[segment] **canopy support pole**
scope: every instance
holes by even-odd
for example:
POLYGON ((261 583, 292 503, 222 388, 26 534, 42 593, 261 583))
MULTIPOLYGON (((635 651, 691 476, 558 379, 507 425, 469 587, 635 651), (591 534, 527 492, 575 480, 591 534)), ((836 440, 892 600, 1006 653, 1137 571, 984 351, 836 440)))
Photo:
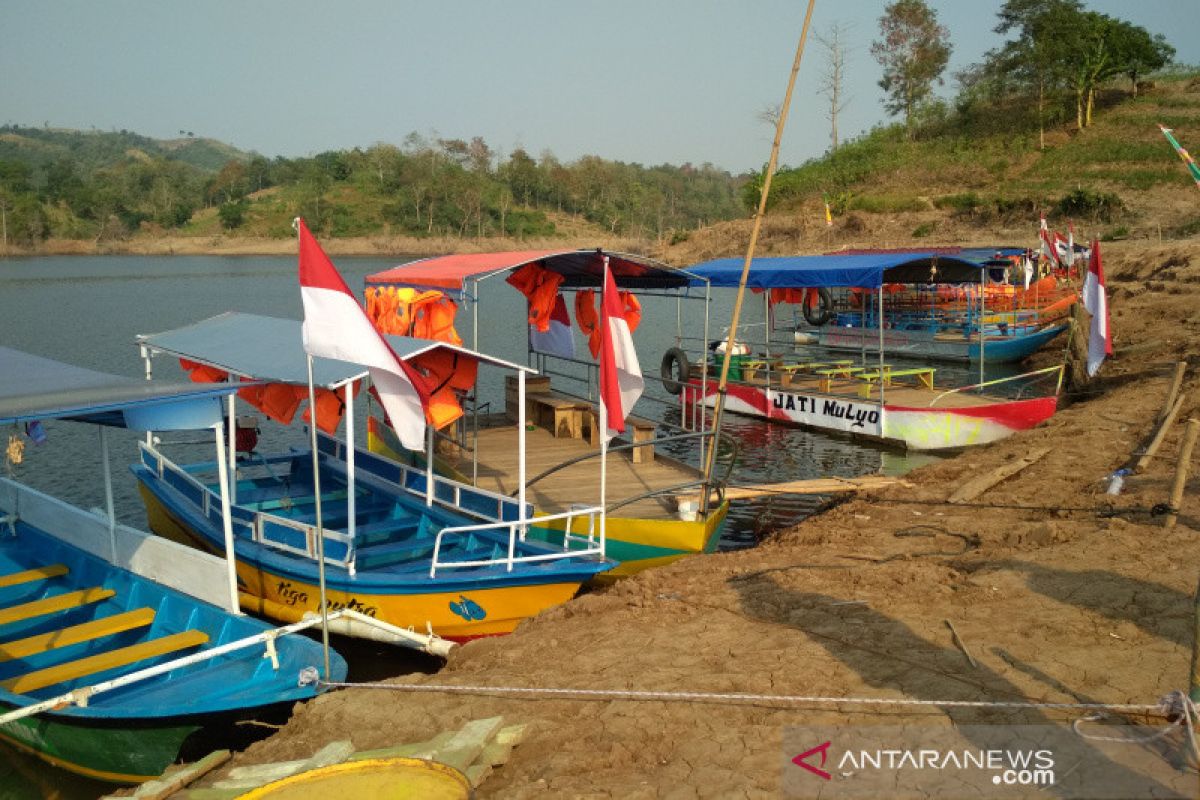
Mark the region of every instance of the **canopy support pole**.
POLYGON ((880 404, 883 405, 885 398, 884 357, 884 296, 883 285, 881 281, 880 288, 878 306, 878 352, 880 404))
POLYGON ((426 507, 433 506, 434 496, 434 474, 435 448, 436 444, 435 437, 435 429, 433 425, 427 421, 426 428, 426 507))
POLYGON ((103 462, 103 472, 106 508, 109 529, 110 551, 110 561, 115 567, 117 560, 116 529, 115 509, 107 432, 105 425, 98 425, 101 454, 101 458, 103 462))
POLYGON ((313 486, 315 502, 316 526, 316 542, 323 654, 326 680, 331 673, 329 647, 329 611, 327 599, 324 548, 324 533, 319 466, 318 443, 316 429, 316 407, 312 355, 306 352, 309 404, 311 417, 309 427, 313 474, 313 486))
MULTIPOLYGON (((787 118, 794 87, 801 62, 815 1, 809 0, 805 17, 783 103, 780 109, 770 156, 766 170, 759 202, 741 274, 720 375, 714 413, 714 431, 719 434, 728 382, 728 377, 746 285, 763 219, 772 179, 777 166, 782 135, 787 118)), ((715 446, 709 449, 705 463, 703 478, 703 502, 702 513, 707 513, 710 500, 715 446)), ((604 531, 604 513, 602 509, 601 530, 604 531)))
MULTIPOLYGON (((228 397, 227 405, 228 409, 228 461, 230 473, 233 477, 230 486, 230 500, 232 504, 237 502, 237 482, 236 459, 237 455, 236 444, 236 393, 230 393, 228 397)), ((233 373, 229 373, 227 381, 232 383, 234 379, 233 373)))
POLYGON ((223 432, 219 426, 214 426, 214 430, 217 453, 218 479, 221 501, 222 523, 226 556, 226 564, 230 590, 229 609, 231 613, 237 615, 241 614, 238 595, 235 548, 232 526, 229 486, 229 474, 227 465, 223 432))
MULTIPOLYGON (((354 382, 350 381, 343 387, 345 407, 346 428, 347 512, 348 517, 347 526, 347 533, 352 543, 355 539, 356 525, 356 480, 355 457, 355 432, 353 399, 354 395, 353 388, 354 382)), ((350 562, 350 573, 354 574, 354 561, 350 562)), ((316 415, 314 411, 311 415, 315 426, 316 415)))
POLYGON ((986 267, 981 267, 979 288, 980 298, 980 311, 978 323, 979 327, 979 343, 980 347, 979 358, 979 377, 980 383, 985 382, 985 359, 984 355, 985 345, 985 299, 986 295, 985 288, 987 272, 986 267))
POLYGON ((518 370, 518 425, 519 429, 518 478, 519 485, 518 498, 519 504, 518 519, 520 526, 520 538, 524 542, 526 534, 526 456, 527 446, 526 397, 526 374, 524 370, 518 370))

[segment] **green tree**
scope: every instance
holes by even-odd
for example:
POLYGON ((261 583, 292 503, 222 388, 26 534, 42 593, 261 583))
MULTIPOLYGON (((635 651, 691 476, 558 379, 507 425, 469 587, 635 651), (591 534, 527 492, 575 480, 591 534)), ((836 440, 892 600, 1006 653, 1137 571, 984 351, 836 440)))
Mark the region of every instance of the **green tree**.
POLYGON ((1139 78, 1149 73, 1162 68, 1172 61, 1175 55, 1175 48, 1167 42, 1162 34, 1151 35, 1146 29, 1120 20, 1113 33, 1117 64, 1116 69, 1130 80, 1132 96, 1137 97, 1139 78))
POLYGON ((883 76, 878 84, 888 94, 884 106, 892 116, 903 112, 907 134, 911 139, 913 132, 913 115, 918 106, 930 96, 933 84, 942 82, 941 75, 945 68, 951 52, 948 30, 937 22, 936 13, 921 0, 896 0, 886 7, 879 21, 881 40, 872 43, 871 52, 884 69, 883 76))

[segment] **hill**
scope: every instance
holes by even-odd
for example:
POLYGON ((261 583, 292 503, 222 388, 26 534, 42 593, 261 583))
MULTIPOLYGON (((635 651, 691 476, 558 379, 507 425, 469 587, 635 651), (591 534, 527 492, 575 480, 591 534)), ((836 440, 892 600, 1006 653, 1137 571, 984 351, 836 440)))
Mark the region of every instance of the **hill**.
POLYGON ((28 164, 34 171, 46 169, 58 159, 68 158, 75 162, 83 173, 91 173, 97 169, 113 167, 129 158, 147 157, 179 162, 207 172, 215 172, 231 161, 248 162, 252 155, 215 139, 194 136, 182 131, 179 139, 159 140, 124 130, 107 132, 8 125, 0 128, 0 161, 14 161, 28 164))
MULTIPOLYGON (((1034 238, 1040 212, 1063 232, 1071 222, 1083 237, 1174 239, 1200 234, 1200 197, 1186 169, 1159 130, 1158 122, 1174 129, 1184 145, 1200 149, 1200 75, 1146 84, 1136 98, 1116 87, 1104 91, 1095 124, 1080 131, 1065 123, 1047 132, 1045 149, 1039 149, 1037 131, 968 132, 945 120, 925 127, 915 140, 906 140, 901 126, 881 127, 831 154, 794 168, 782 168, 773 182, 771 201, 758 246, 761 253, 812 252, 850 246, 895 247, 973 243, 1019 243, 1034 238), (829 199, 834 224, 826 226, 824 202, 829 199)), ((744 252, 750 223, 744 220, 715 225, 666 250, 669 260, 679 263, 744 252)), ((745 187, 744 200, 758 191, 756 182, 745 187)))

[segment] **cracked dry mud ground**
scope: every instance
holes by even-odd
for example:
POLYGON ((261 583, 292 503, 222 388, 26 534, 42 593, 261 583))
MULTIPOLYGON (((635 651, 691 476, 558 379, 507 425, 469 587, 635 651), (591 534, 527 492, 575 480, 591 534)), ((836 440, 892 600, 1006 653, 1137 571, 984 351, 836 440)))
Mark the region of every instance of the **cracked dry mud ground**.
MULTIPOLYGON (((1192 595, 1200 572, 1200 475, 1191 479, 1177 528, 1169 531, 1145 511, 1167 498, 1184 425, 1176 424, 1146 474, 1131 477, 1119 498, 1104 495, 1105 478, 1150 437, 1176 361, 1190 360, 1182 419, 1200 414, 1200 244, 1105 246, 1116 353, 1096 381, 1045 425, 912 473, 913 488, 896 488, 845 502, 747 551, 690 558, 569 602, 524 624, 512 635, 460 647, 440 674, 401 676, 394 681, 939 699, 1018 699, 1152 703, 1170 690, 1186 688, 1191 644, 1192 595), (961 482, 1040 446, 1051 453, 964 507, 942 503, 961 482), (973 669, 950 639, 949 618, 979 664, 973 669), (964 551, 963 536, 978 544, 964 551)), ((237 755, 230 766, 306 757, 329 741, 348 737, 359 750, 424 739, 472 718, 503 714, 508 722, 530 722, 529 737, 478 791, 483 797, 754 797, 775 795, 780 790, 783 730, 791 725, 927 724, 1074 719, 1071 713, 890 708, 843 713, 824 707, 537 699, 353 690, 332 692, 302 707, 280 732, 237 755)), ((1039 356, 1045 363, 1060 360, 1058 350, 1039 356)))

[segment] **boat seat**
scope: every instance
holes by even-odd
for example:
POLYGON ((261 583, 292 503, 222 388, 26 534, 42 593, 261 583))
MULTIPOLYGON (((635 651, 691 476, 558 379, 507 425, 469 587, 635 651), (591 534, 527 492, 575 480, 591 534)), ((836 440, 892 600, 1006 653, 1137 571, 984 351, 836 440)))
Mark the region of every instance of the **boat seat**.
POLYGON ((892 386, 892 379, 899 377, 916 377, 923 387, 930 390, 934 389, 933 380, 935 369, 930 367, 895 370, 886 366, 881 370, 876 370, 861 373, 854 376, 865 383, 860 388, 860 394, 865 397, 870 395, 872 384, 877 381, 881 381, 884 387, 892 386))
POLYGON ((391 518, 356 526, 355 533, 356 544, 361 548, 381 543, 416 532, 420 525, 420 518, 406 517, 408 518, 391 518))
POLYGON ((54 649, 97 639, 149 625, 153 622, 156 612, 153 608, 145 607, 56 630, 0 644, 0 662, 24 658, 54 649))
POLYGON ((355 560, 356 568, 361 571, 383 567, 402 562, 419 559, 432 555, 435 541, 431 539, 417 543, 403 542, 375 545, 359 549, 355 560))
POLYGON ((8 587, 31 582, 43 580, 68 574, 68 567, 62 564, 54 564, 0 576, 0 588, 8 587))
MULTIPOLYGON (((238 505, 254 511, 275 511, 302 506, 315 505, 317 499, 315 495, 305 495, 307 496, 276 498, 258 501, 242 501, 239 496, 238 505)), ((346 499, 348 494, 346 490, 338 490, 321 494, 322 504, 346 499)))
MULTIPOLYGON (((625 419, 628 436, 633 444, 646 443, 631 450, 631 458, 633 463, 648 463, 654 461, 654 447, 653 442, 658 423, 644 418, 630 416, 625 419)), ((595 406, 589 406, 587 416, 588 438, 592 446, 599 447, 599 412, 595 406)))
POLYGON ((829 392, 832 387, 832 378, 850 378, 857 374, 865 371, 865 368, 851 366, 847 364, 815 370, 815 373, 818 377, 818 389, 822 392, 829 392))
POLYGON ((158 638, 37 670, 0 682, 0 686, 16 694, 25 694, 50 686, 129 665, 155 657, 202 645, 209 641, 209 635, 196 629, 187 631, 158 638))
POLYGON ((114 590, 101 587, 93 587, 86 589, 74 591, 0 609, 0 625, 21 621, 105 600, 117 594, 114 590))

